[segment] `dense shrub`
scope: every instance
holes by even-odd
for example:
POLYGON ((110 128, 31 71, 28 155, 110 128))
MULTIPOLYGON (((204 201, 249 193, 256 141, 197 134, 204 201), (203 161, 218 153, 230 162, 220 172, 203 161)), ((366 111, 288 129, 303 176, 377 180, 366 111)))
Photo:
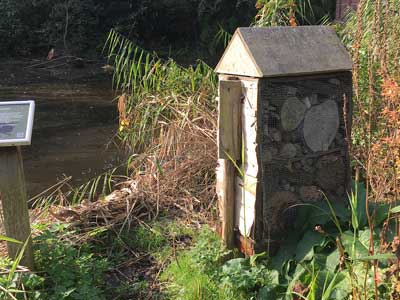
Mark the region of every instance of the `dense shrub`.
POLYGON ((99 0, 26 0, 20 1, 0 0, 0 53, 9 55, 45 53, 50 47, 54 46, 61 49, 66 47, 70 52, 74 52, 101 49, 109 30, 114 28, 131 39, 139 41, 148 48, 160 48, 172 45, 172 48, 192 47, 200 41, 206 49, 221 26, 231 32, 238 26, 246 26, 250 23, 255 11, 255 0, 237 0, 233 1, 225 0, 212 1, 208 0, 191 0, 187 1, 169 0, 152 1, 148 0, 115 0, 111 1, 99 0))
POLYGON ((11 52, 15 50, 16 43, 17 43, 22 31, 22 23, 19 19, 18 14, 18 6, 16 1, 8 0, 0 0, 0 42, 1 40, 0 49, 0 54, 6 52, 11 52))

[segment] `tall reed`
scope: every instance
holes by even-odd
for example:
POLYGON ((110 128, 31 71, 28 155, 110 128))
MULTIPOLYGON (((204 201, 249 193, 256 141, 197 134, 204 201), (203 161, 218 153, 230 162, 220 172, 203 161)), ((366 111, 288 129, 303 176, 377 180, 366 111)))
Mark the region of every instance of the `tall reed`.
POLYGON ((202 61, 198 61, 195 65, 185 67, 178 65, 173 59, 163 59, 141 48, 112 29, 109 35, 105 49, 108 54, 109 59, 115 66, 114 80, 115 88, 122 95, 119 99, 120 125, 120 135, 129 147, 136 149, 149 144, 161 134, 172 121, 182 128, 190 122, 199 118, 203 119, 205 110, 209 112, 215 111, 216 77, 212 69, 202 61))

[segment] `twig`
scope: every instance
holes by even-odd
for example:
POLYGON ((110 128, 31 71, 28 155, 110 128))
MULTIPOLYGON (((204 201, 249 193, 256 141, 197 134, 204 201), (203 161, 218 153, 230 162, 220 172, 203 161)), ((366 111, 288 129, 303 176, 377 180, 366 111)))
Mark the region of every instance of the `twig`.
MULTIPOLYGON (((35 196, 28 200, 28 203, 30 203, 38 198, 42 196, 54 188, 55 190, 56 186, 58 188, 56 190, 60 188, 65 184, 72 179, 72 176, 70 176, 63 179, 63 180, 58 182, 52 186, 43 191, 35 196)), ((49 195, 51 196, 54 192, 56 191, 53 191, 53 193, 49 195)))
POLYGON ((15 296, 10 293, 10 292, 0 285, 0 289, 2 290, 7 294, 14 300, 18 300, 15 296))
POLYGON ((275 158, 271 161, 278 161, 291 163, 303 160, 304 159, 311 158, 315 158, 328 155, 334 153, 340 152, 344 149, 338 148, 334 148, 336 149, 328 150, 330 151, 319 152, 311 154, 303 155, 304 156, 289 159, 279 158, 275 158))
POLYGON ((67 38, 69 22, 69 4, 70 6, 69 0, 66 0, 65 3, 65 8, 66 12, 65 19, 65 25, 63 38, 64 48, 66 51, 67 47, 67 38))
POLYGON ((23 69, 32 68, 44 65, 51 64, 56 61, 64 59, 72 58, 77 59, 81 59, 81 58, 74 56, 62 56, 60 57, 54 58, 54 59, 43 62, 36 64, 24 67, 23 69))

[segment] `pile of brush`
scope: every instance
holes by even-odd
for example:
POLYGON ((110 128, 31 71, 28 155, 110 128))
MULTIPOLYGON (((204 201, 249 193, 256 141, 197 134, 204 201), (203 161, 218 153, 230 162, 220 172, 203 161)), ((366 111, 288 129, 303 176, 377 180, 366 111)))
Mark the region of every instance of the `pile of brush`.
POLYGON ((80 204, 72 206, 54 206, 49 209, 50 215, 57 220, 70 223, 81 228, 85 231, 101 226, 129 227, 142 222, 148 222, 167 210, 169 215, 184 216, 192 218, 196 216, 202 220, 211 220, 215 214, 215 186, 216 144, 212 131, 198 126, 188 127, 183 129, 174 126, 170 126, 147 153, 137 156, 130 164, 132 172, 131 178, 116 185, 116 189, 106 197, 101 197, 96 201, 83 200, 80 204))

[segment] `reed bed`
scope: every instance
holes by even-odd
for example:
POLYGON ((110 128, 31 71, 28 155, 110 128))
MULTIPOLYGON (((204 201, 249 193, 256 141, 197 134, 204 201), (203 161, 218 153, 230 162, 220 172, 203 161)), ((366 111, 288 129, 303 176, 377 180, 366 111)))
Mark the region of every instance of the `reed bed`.
POLYGON ((127 150, 132 154, 126 165, 127 175, 114 177, 115 169, 69 192, 56 194, 57 202, 62 205, 51 205, 48 210, 50 215, 60 221, 70 223, 88 232, 100 227, 117 228, 121 230, 143 222, 148 222, 167 211, 170 217, 178 216, 193 220, 207 222, 214 219, 216 215, 215 206, 216 195, 214 186, 216 161, 216 77, 212 70, 201 61, 194 66, 184 67, 169 59, 165 60, 138 47, 115 31, 111 31, 106 47, 110 61, 115 67, 114 83, 118 96, 116 97, 120 123, 119 136, 127 150), (104 194, 105 190, 115 190, 108 195, 104 194))

